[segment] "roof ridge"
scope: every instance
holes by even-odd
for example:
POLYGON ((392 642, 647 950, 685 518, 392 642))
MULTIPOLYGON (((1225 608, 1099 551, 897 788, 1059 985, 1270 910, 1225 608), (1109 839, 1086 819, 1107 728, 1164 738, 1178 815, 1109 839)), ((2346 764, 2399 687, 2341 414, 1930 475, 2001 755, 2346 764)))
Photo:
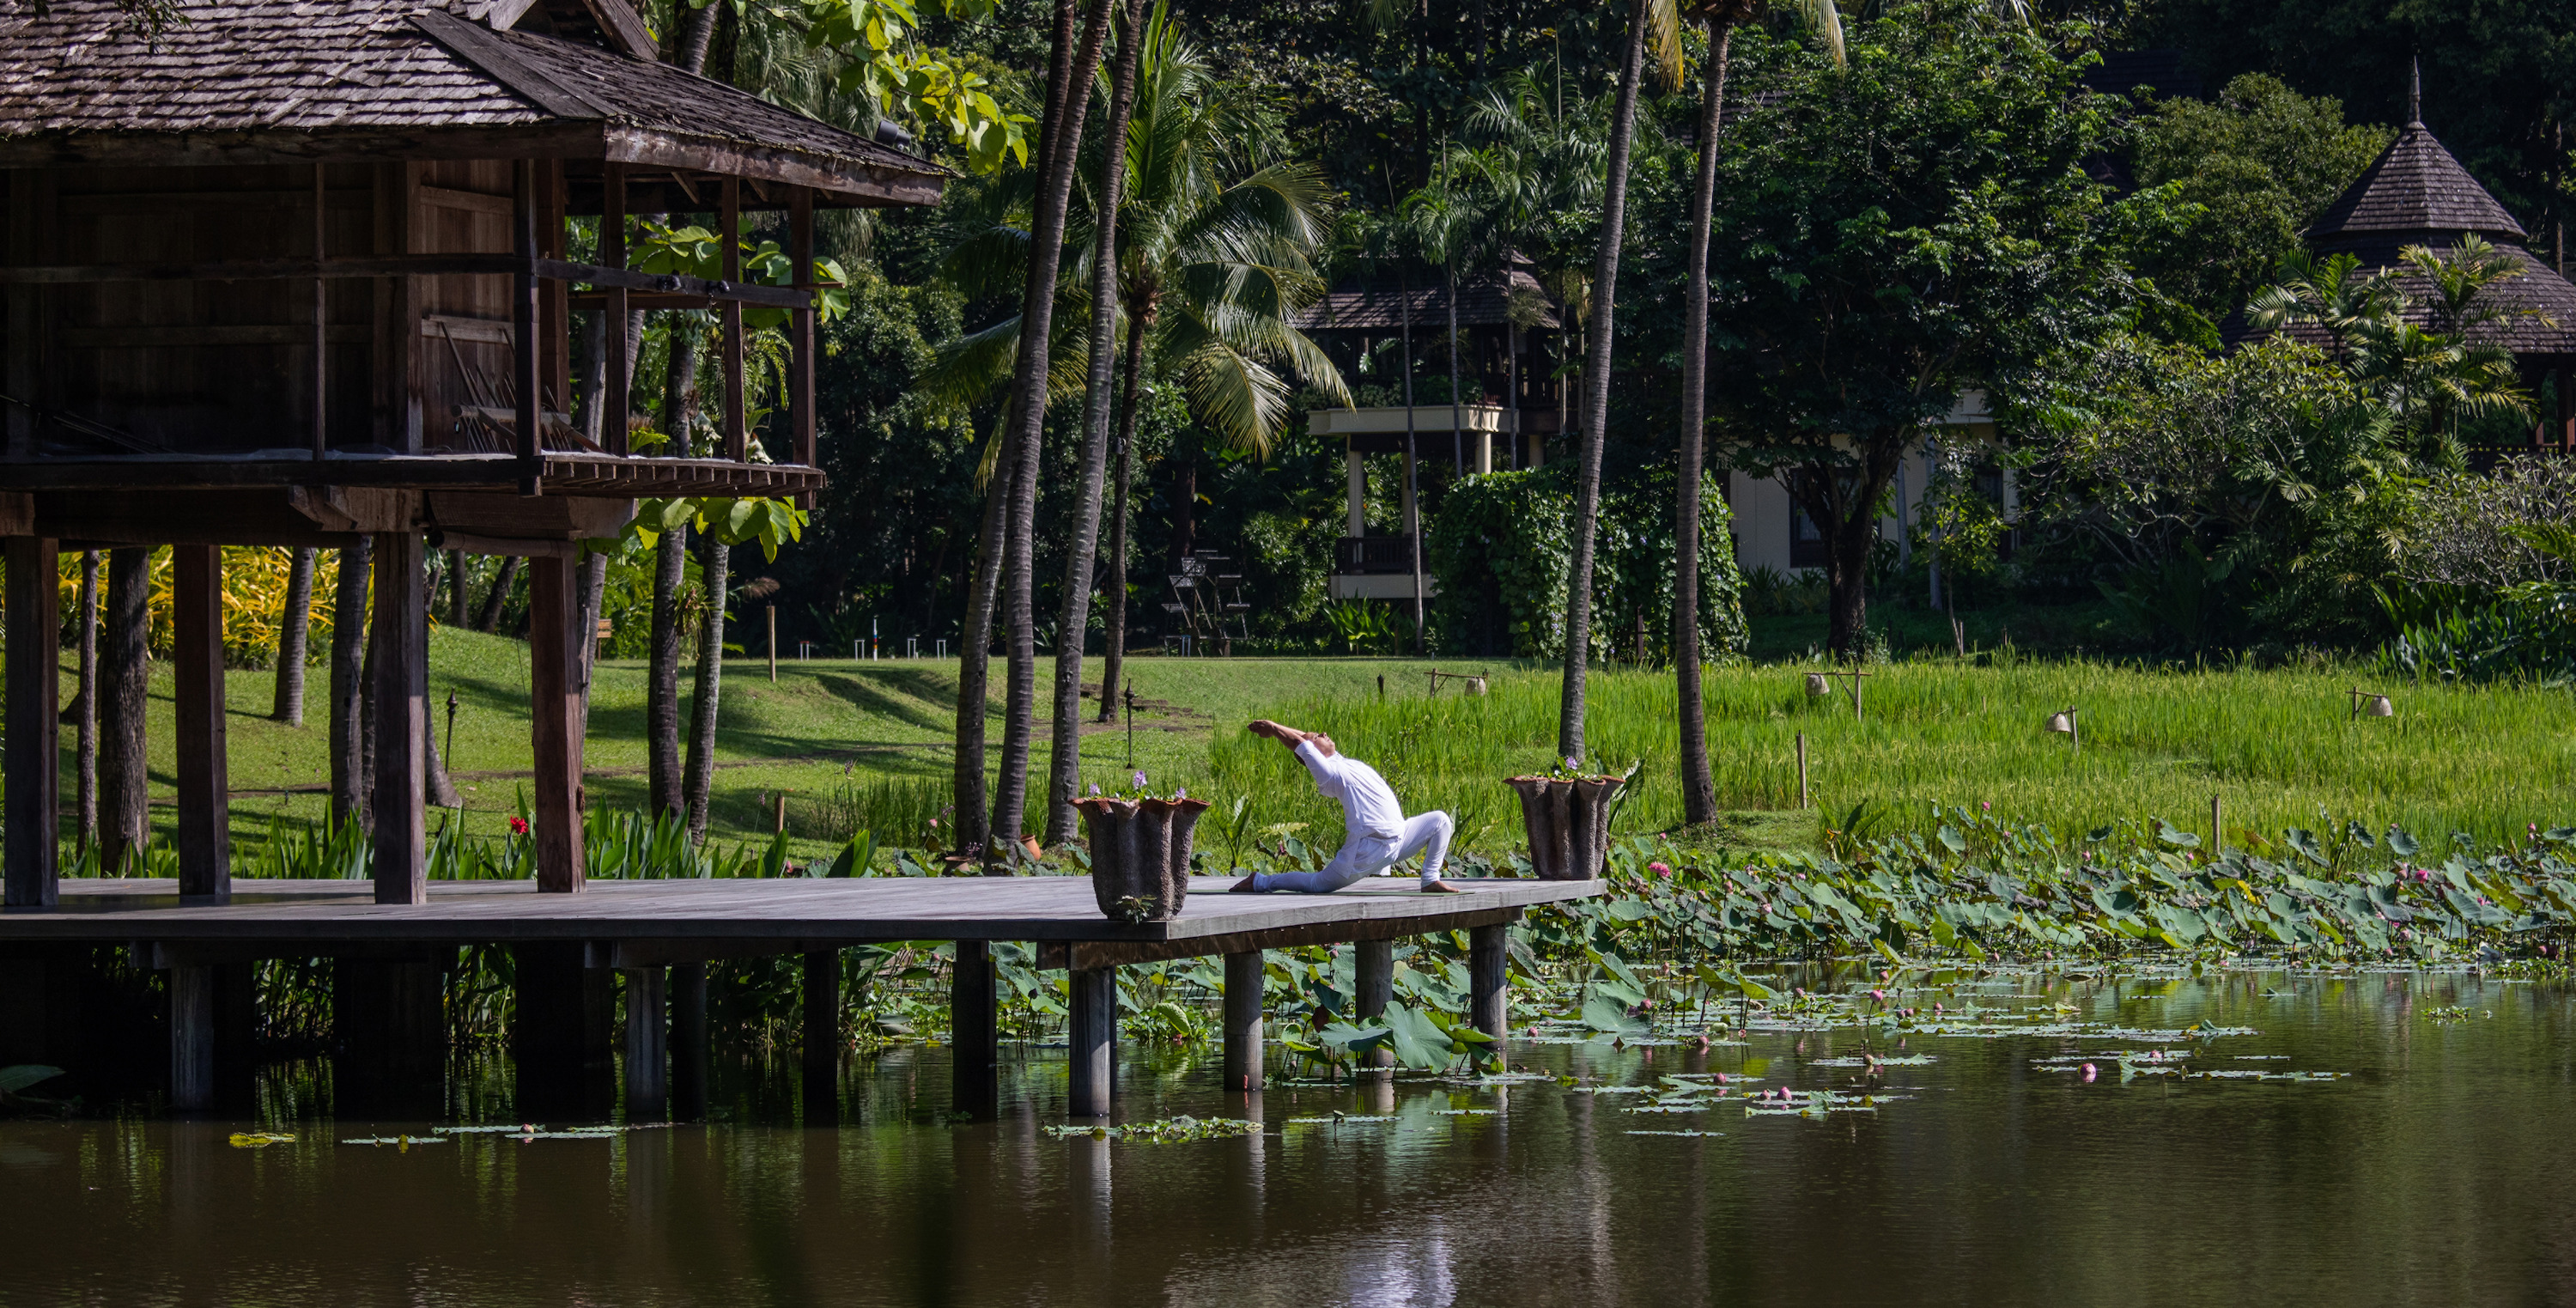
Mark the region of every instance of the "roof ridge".
POLYGON ((2529 234, 2458 161, 2421 122, 2411 122, 2305 233, 2311 244, 2356 239, 2389 232, 2478 233, 2520 245, 2529 234))

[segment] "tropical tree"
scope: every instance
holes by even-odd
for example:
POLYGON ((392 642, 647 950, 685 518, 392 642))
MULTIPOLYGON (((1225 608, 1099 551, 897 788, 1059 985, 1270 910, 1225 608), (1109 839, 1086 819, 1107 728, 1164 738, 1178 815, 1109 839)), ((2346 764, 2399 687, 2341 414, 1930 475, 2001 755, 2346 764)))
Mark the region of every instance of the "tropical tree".
MULTIPOLYGON (((1115 688, 1122 672, 1128 527, 1134 433, 1145 385, 1177 385, 1195 423, 1228 447, 1266 456, 1287 418, 1299 380, 1337 402, 1349 402, 1342 380, 1320 348, 1291 325, 1292 314, 1321 291, 1316 265, 1334 214, 1331 193, 1310 166, 1267 158, 1258 122, 1225 93, 1206 55, 1159 12, 1143 29, 1130 118, 1118 151, 1123 162, 1114 230, 1117 318, 1123 326, 1111 453, 1106 688, 1115 688)), ((964 236, 947 255, 945 270, 968 294, 989 294, 1022 278, 1032 253, 1019 221, 1033 200, 1029 178, 1005 177, 965 204, 964 236)), ((1069 227, 1095 247, 1077 259, 1047 326, 1055 335, 1049 400, 1083 394, 1094 367, 1092 307, 1077 290, 1096 266, 1102 191, 1087 191, 1069 227)), ((1026 316, 1013 316, 950 343, 923 383, 944 398, 965 399, 988 392, 1024 357, 1026 316)), ((1008 453, 989 448, 985 465, 995 476, 1008 453)), ((1067 627, 1058 638, 1079 648, 1081 629, 1067 627)))

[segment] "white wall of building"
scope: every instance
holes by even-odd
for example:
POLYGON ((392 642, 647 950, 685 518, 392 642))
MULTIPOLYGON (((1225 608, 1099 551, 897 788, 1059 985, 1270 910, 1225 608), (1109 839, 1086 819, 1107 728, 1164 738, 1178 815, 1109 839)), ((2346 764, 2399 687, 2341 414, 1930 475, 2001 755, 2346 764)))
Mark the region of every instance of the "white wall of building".
MULTIPOLYGON (((1741 471, 1730 471, 1727 488, 1739 568, 1748 573, 1765 566, 1786 577, 1802 570, 1792 562, 1793 512, 1785 475, 1760 477, 1741 471)), ((1944 425, 1908 447, 1894 490, 1899 512, 1879 520, 1881 538, 1900 542, 1914 526, 1929 475, 1928 446, 1935 441, 1991 441, 1995 430, 1982 392, 1965 392, 1944 425)), ((2006 513, 2011 518, 2015 497, 2010 470, 2005 471, 2006 513)))

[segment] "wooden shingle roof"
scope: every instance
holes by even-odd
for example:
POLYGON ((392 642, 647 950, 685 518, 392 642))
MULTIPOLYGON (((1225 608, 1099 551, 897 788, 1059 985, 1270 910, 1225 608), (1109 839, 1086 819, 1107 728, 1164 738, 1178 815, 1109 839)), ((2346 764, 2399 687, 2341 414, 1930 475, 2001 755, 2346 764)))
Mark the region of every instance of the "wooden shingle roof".
POLYGON ((0 165, 161 164, 548 155, 722 172, 812 187, 855 204, 935 202, 947 171, 935 164, 779 107, 735 88, 599 44, 489 26, 475 18, 502 7, 489 0, 251 0, 181 5, 185 20, 151 41, 131 29, 111 0, 53 0, 49 15, 34 16, 28 0, 0 0, 0 165))
POLYGON ((2409 122, 2392 143, 2305 234, 2310 244, 2323 253, 2402 237, 2415 244, 2414 238, 2439 236, 2444 244, 2472 231, 2493 241, 2521 243, 2528 237, 2524 228, 2466 171, 2421 122, 2409 122))
MULTIPOLYGON (((1398 330, 1409 312, 1413 328, 1420 330, 1446 325, 1449 302, 1447 290, 1435 272, 1408 286, 1393 278, 1359 279, 1339 283, 1293 317, 1299 330, 1398 330)), ((1536 277, 1517 266, 1502 276, 1463 277, 1458 290, 1457 320, 1460 326, 1505 325, 1510 296, 1516 294, 1541 296, 1542 310, 1536 326, 1553 330, 1558 324, 1554 303, 1546 301, 1536 277)))

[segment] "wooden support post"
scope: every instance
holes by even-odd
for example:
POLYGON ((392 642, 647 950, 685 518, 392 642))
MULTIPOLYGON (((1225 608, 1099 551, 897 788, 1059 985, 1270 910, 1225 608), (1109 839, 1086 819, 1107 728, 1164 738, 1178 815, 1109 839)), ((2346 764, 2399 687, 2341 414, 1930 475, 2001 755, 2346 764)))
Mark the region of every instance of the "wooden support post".
POLYGON ((1498 924, 1470 928, 1470 954, 1469 967, 1471 987, 1470 1017, 1473 1028, 1493 1038, 1491 1070, 1500 1071, 1506 1067, 1507 1026, 1509 1022, 1506 961, 1506 925, 1498 924))
MULTIPOLYGON (((628 290, 621 286, 606 287, 602 326, 605 344, 605 364, 600 394, 591 398, 601 408, 600 435, 605 449, 613 455, 628 455, 629 398, 631 392, 628 290)), ((626 268, 626 176, 624 163, 608 162, 603 169, 603 212, 599 232, 599 262, 605 268, 626 268)))
POLYGON ((369 804, 373 822, 375 901, 388 904, 426 903, 426 853, 424 819, 427 730, 427 615, 424 541, 420 534, 378 533, 372 543, 371 691, 374 699, 374 764, 369 804))
MULTIPOLYGON (((818 464, 815 348, 816 314, 810 307, 793 311, 790 327, 789 409, 792 426, 792 462, 810 467, 818 464)), ((804 187, 789 188, 789 253, 794 284, 800 288, 814 287, 815 275, 812 190, 804 187)), ((804 507, 811 508, 812 495, 807 493, 804 507)))
POLYGON ((630 1123, 668 1121, 670 1106, 669 1059, 665 969, 658 967, 622 969, 625 986, 624 1076, 626 1120, 630 1123))
MULTIPOLYGON (((312 459, 323 460, 327 452, 327 279, 317 275, 313 280, 312 313, 312 344, 314 356, 310 401, 311 407, 310 450, 312 459)), ((327 222, 326 167, 316 162, 312 171, 314 216, 312 229, 314 253, 317 271, 326 256, 326 226, 327 222)))
POLYGON ((536 1122, 551 1118, 593 1120, 605 1118, 613 1089, 612 997, 606 969, 587 967, 583 943, 550 941, 514 945, 514 971, 517 1018, 511 1033, 513 1059, 517 1065, 519 1120, 536 1122))
POLYGON ((1076 970, 1069 972, 1070 1010, 1068 1021, 1068 1115, 1075 1117, 1108 1117, 1114 1092, 1117 1009, 1116 973, 1114 967, 1076 970))
POLYGON ((674 1120, 688 1121, 701 1120, 707 1115, 709 1059, 706 968, 702 962, 674 965, 669 974, 672 1113, 674 1120))
POLYGON ((334 1111, 338 1116, 401 1120, 431 1119, 444 1115, 448 1035, 444 1016, 442 967, 424 955, 411 958, 339 958, 332 962, 332 1005, 338 1046, 333 1077, 334 1111))
MULTIPOLYGON (((741 302, 727 299, 720 310, 723 333, 722 379, 723 393, 723 458, 740 462, 747 458, 747 435, 745 412, 745 346, 741 302)), ((722 280, 730 284, 740 282, 740 179, 727 176, 721 187, 720 239, 722 252, 722 280)))
MULTIPOLYGON (((531 268, 514 276, 510 304, 513 333, 514 438, 522 495, 540 494, 542 408, 539 393, 538 316, 539 280, 531 268)), ((537 256, 537 197, 535 193, 535 162, 522 158, 513 162, 512 248, 519 257, 533 261, 537 256)))
MULTIPOLYGON (((59 724, 58 719, 59 670, 58 548, 54 539, 13 535, 5 543, 5 610, 6 646, 4 746, 0 746, 0 761, 5 761, 5 791, 0 791, 0 803, 5 803, 5 904, 10 907, 53 907, 58 901, 59 724)), ((22 182, 32 174, 21 171, 14 176, 22 182)))
POLYGON ((952 1104, 955 1112, 977 1120, 988 1120, 998 1114, 998 1042, 997 977, 989 941, 959 940, 955 944, 952 990, 952 1104))
MULTIPOLYGON (((1392 998, 1393 943, 1392 939, 1380 939, 1355 942, 1355 1013, 1362 1024, 1381 1017, 1392 998)), ((1375 1069, 1393 1069, 1394 1059, 1392 1048, 1382 1043, 1366 1055, 1365 1066, 1375 1069)))
POLYGON ((175 1112, 190 1114, 207 1112, 213 1106, 215 1071, 215 1022, 216 1014, 214 968, 202 963, 171 968, 168 975, 170 1062, 170 1104, 175 1112))
MULTIPOLYGON (((553 277, 539 280, 537 331, 540 413, 550 408, 568 412, 571 405, 570 283, 553 277)), ((537 199, 537 253, 542 258, 562 260, 568 253, 565 163, 559 158, 538 162, 535 171, 537 199)))
POLYGON ((228 794, 220 546, 182 544, 173 546, 174 679, 179 887, 183 902, 222 903, 230 901, 228 794))
POLYGON ((212 1108, 216 1113, 231 1117, 250 1117, 256 1112, 256 1037, 258 1009, 254 965, 248 961, 214 964, 209 969, 213 982, 213 1019, 212 1108))
POLYGON ((774 603, 766 606, 768 679, 775 684, 777 678, 778 654, 775 607, 774 603))
POLYGON ((575 688, 581 674, 569 634, 576 621, 578 568, 570 558, 540 557, 528 559, 531 586, 529 617, 538 889, 548 892, 575 892, 583 889, 585 872, 581 808, 579 703, 575 688))
POLYGON ((840 1028, 840 953, 836 950, 806 952, 802 957, 802 1026, 801 1043, 803 1120, 808 1127, 836 1124, 839 1118, 838 1083, 839 1058, 842 1046, 840 1028))
POLYGON ((1265 954, 1260 950, 1226 954, 1223 997, 1224 1087, 1229 1092, 1258 1092, 1264 1081, 1264 1012, 1263 997, 1265 954))

